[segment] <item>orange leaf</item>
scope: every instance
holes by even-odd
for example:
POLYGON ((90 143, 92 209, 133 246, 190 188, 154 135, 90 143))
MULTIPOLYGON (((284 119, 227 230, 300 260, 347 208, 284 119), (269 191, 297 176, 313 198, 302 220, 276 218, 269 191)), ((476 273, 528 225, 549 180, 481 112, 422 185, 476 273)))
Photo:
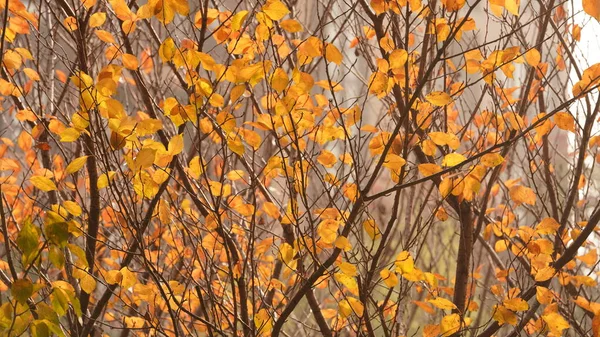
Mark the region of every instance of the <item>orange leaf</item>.
POLYGON ((570 113, 566 112, 557 112, 554 117, 554 121, 559 128, 565 130, 575 132, 575 122, 573 117, 570 113))
POLYGON ((582 3, 583 8, 585 12, 589 15, 593 17, 597 20, 600 21, 600 2, 597 0, 583 0, 582 3))
POLYGON ((134 55, 124 53, 126 54, 122 54, 122 60, 124 67, 131 70, 135 70, 139 67, 139 63, 137 57, 134 55))
POLYGON ((418 169, 421 174, 426 177, 436 174, 442 171, 442 168, 436 164, 430 163, 424 163, 426 164, 422 164, 418 165, 418 169))
POLYGON ((325 56, 327 60, 327 61, 332 62, 338 65, 342 64, 343 56, 335 45, 328 43, 325 49, 325 56))
POLYGON ((541 56, 538 50, 534 48, 532 48, 525 53, 525 59, 530 66, 535 67, 539 64, 541 60, 541 56))
POLYGON ((535 275, 535 281, 537 282, 541 282, 546 281, 552 278, 556 272, 556 270, 552 267, 548 266, 538 270, 535 275))
POLYGON ((531 205, 535 205, 536 201, 536 196, 533 190, 524 186, 519 185, 511 187, 509 193, 511 198, 515 203, 519 204, 523 203, 531 205))

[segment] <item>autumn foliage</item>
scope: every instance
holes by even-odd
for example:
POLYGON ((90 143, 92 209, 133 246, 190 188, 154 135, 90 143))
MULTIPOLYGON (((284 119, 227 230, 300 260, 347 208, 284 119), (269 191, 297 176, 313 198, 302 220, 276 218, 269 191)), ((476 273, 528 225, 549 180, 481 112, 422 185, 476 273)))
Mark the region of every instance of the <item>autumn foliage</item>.
POLYGON ((215 0, 0 0, 1 26, 0 115, 0 336, 422 336, 600 336, 600 304, 598 256, 600 208, 598 164, 600 160, 600 64, 588 64, 580 38, 597 34, 600 6, 598 0, 549 1, 541 0, 215 0))

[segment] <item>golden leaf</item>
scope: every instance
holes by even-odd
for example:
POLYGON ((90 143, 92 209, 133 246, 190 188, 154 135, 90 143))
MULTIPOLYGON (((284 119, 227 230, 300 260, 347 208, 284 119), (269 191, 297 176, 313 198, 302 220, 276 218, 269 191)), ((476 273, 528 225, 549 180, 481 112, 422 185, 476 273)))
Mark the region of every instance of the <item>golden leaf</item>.
POLYGON ((85 164, 87 160, 88 156, 83 156, 75 159, 70 163, 66 167, 65 171, 67 174, 71 174, 76 172, 80 170, 85 164))
POLYGON ((596 20, 600 21, 600 2, 597 0, 583 0, 582 3, 583 8, 585 12, 586 13, 591 16, 595 18, 596 20))
POLYGON ((554 117, 554 121, 559 128, 565 130, 575 132, 575 122, 573 117, 570 113, 566 112, 557 112, 554 117))
POLYGON ((494 167, 499 165, 503 163, 504 162, 504 158, 498 153, 490 153, 483 155, 481 158, 481 162, 484 166, 489 167, 494 167))
POLYGON ((50 179, 46 177, 40 176, 34 176, 30 178, 30 181, 36 188, 45 192, 54 191, 52 190, 57 190, 57 187, 54 182, 50 179))
POLYGON ((426 300, 430 303, 436 307, 443 310, 451 310, 456 308, 456 305, 451 301, 447 299, 440 297, 435 297, 437 298, 426 300))
POLYGON ((444 92, 436 91, 437 92, 432 92, 425 97, 428 102, 434 105, 439 106, 444 106, 449 104, 453 101, 452 97, 448 94, 444 92))
POLYGON ((456 153, 450 153, 444 157, 443 162, 442 160, 442 165, 449 167, 455 166, 465 161, 466 159, 462 154, 456 153))
POLYGON ((281 19, 290 12, 285 4, 278 0, 270 0, 262 7, 262 11, 272 20, 277 21, 281 19))
POLYGON ((521 185, 517 185, 510 188, 509 193, 510 197, 515 203, 519 204, 523 203, 531 205, 535 205, 536 201, 536 196, 533 190, 527 187, 521 185))

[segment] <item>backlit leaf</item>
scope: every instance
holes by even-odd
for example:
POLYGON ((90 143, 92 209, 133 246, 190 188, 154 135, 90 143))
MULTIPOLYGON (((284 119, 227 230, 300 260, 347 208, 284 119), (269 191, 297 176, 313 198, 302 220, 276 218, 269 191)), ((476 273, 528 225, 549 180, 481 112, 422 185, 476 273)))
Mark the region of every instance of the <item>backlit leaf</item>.
POLYGON ((30 181, 36 188, 45 192, 54 191, 52 190, 57 190, 57 187, 54 182, 50 179, 46 177, 40 176, 34 176, 30 178, 30 181))
POLYGON ((426 177, 436 174, 442 171, 442 169, 439 165, 431 163, 424 163, 426 164, 422 164, 418 165, 418 169, 421 174, 426 177))
POLYGON ((575 132, 575 122, 573 117, 570 113, 566 112, 557 112, 554 117, 554 121, 559 128, 565 130, 575 132))
POLYGON ((71 174, 76 172, 80 170, 85 164, 87 160, 88 156, 83 156, 75 159, 66 167, 65 171, 67 174, 71 174))
POLYGON ((449 167, 455 166, 465 161, 466 159, 462 154, 456 153, 449 153, 449 154, 445 156, 442 162, 442 165, 449 167))
POLYGON ((268 0, 266 4, 262 7, 262 11, 272 20, 276 21, 280 20, 289 13, 289 10, 285 4, 278 0, 268 0))
POLYGON ((444 92, 436 91, 437 92, 432 92, 425 97, 428 102, 434 105, 439 106, 444 106, 449 104, 453 101, 451 96, 448 94, 444 92))
POLYGON ((342 64, 343 57, 342 55, 336 46, 330 43, 328 43, 325 49, 325 56, 327 60, 327 61, 332 62, 338 65, 342 64))
POLYGON ((504 162, 504 158, 498 153, 490 153, 483 155, 481 158, 481 162, 484 166, 489 167, 494 167, 499 165, 503 163, 504 162))
POLYGON ((536 197, 535 192, 531 189, 527 187, 520 185, 512 186, 509 191, 510 197, 515 203, 520 204, 524 203, 530 205, 535 205, 536 201, 536 197))
POLYGON ((456 305, 451 301, 447 299, 440 297, 435 297, 437 298, 426 300, 430 303, 436 307, 443 310, 451 310, 456 308, 456 305))
POLYGON ((597 0, 582 0, 582 5, 585 12, 586 13, 591 16, 595 18, 596 20, 600 21, 600 2, 597 0))

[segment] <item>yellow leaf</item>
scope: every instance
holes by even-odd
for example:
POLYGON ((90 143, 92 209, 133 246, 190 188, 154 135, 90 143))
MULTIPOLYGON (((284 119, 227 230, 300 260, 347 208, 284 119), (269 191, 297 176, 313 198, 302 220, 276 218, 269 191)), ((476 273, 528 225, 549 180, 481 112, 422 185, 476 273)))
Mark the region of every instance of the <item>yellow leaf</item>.
POLYGON ((25 73, 28 78, 34 81, 40 81, 40 77, 38 73, 34 69, 28 68, 23 68, 23 72, 25 73))
POLYGON ((378 226, 373 219, 369 219, 363 222, 363 227, 371 239, 372 240, 378 239, 381 235, 381 233, 378 227, 378 226))
POLYGON ((432 92, 425 97, 428 102, 434 105, 439 106, 444 106, 449 104, 453 101, 452 97, 448 94, 444 92, 436 91, 437 92, 432 92))
POLYGON ((80 170, 85 164, 87 160, 88 156, 83 156, 75 159, 70 163, 66 167, 65 171, 67 174, 71 174, 76 172, 80 170))
POLYGON ((130 270, 126 267, 120 268, 120 272, 122 276, 120 283, 121 287, 125 289, 127 289, 134 286, 135 285, 139 282, 137 278, 135 273, 130 270))
POLYGON ((351 250, 352 247, 349 241, 346 237, 342 236, 338 236, 340 237, 337 237, 334 243, 334 244, 337 248, 341 249, 346 252, 351 250))
POLYGON ((320 155, 317 157, 317 161, 321 164, 327 168, 330 168, 334 166, 337 161, 337 159, 335 155, 331 152, 326 150, 322 150, 320 155))
POLYGON ((136 170, 143 169, 150 167, 154 163, 156 155, 156 149, 149 148, 147 147, 143 147, 138 153, 135 160, 135 165, 134 169, 136 170))
POLYGON ((406 63, 408 59, 408 54, 406 50, 402 49, 397 49, 393 51, 392 52, 389 57, 390 68, 393 69, 399 69, 403 67, 406 63))
POLYGON ((34 176, 30 178, 30 181, 36 188, 45 192, 56 190, 57 190, 57 187, 54 182, 50 179, 46 177, 40 176, 34 176))
POLYGON ((271 85, 273 89, 279 93, 283 92, 283 90, 285 90, 289 83, 289 79, 286 72, 281 68, 277 68, 273 73, 271 76, 271 85))
POLYGON ((404 159, 400 156, 392 153, 388 153, 385 159, 383 166, 390 169, 396 171, 397 169, 398 173, 400 170, 406 163, 405 159, 404 159))
POLYGON ((399 281, 397 275, 393 272, 387 269, 383 269, 380 273, 380 277, 384 280, 384 282, 389 288, 393 288, 397 285, 399 281))
POLYGON ((525 59, 530 66, 535 67, 539 64, 541 60, 541 56, 539 52, 536 48, 532 48, 525 53, 525 59))
POLYGON ((466 159, 462 154, 456 153, 451 153, 447 155, 443 158, 442 164, 443 166, 450 167, 455 166, 465 161, 466 159))
POLYGON ((597 0, 583 0, 582 3, 584 11, 589 15, 593 17, 597 20, 600 21, 600 2, 597 0))
POLYGON ((95 28, 100 26, 105 23, 106 17, 106 13, 102 12, 97 12, 90 16, 89 22, 89 26, 92 28, 95 28))
POLYGON ((285 30, 290 33, 302 32, 304 30, 302 26, 298 21, 292 19, 288 19, 280 22, 280 26, 285 30))
POLYGON ((499 165, 503 163, 504 159, 500 154, 496 153, 490 153, 483 155, 481 158, 481 162, 484 166, 489 167, 494 167, 499 165))
POLYGON ((442 336, 444 337, 449 336, 457 332, 461 327, 461 322, 460 315, 455 313, 447 316, 443 317, 441 322, 440 325, 440 331, 442 336))
POLYGON ((460 145, 460 141, 456 135, 448 133, 440 132, 431 132, 427 134, 436 145, 443 146, 447 145, 454 150, 456 150, 460 145))
POLYGON ((76 140, 80 137, 80 133, 77 129, 73 128, 68 128, 61 132, 60 137, 60 141, 63 142, 72 142, 76 140))
POLYGON ((162 61, 166 63, 167 62, 171 60, 175 56, 176 48, 175 43, 173 39, 169 37, 169 38, 165 39, 159 48, 159 57, 160 55, 162 61))
POLYGON ((520 298, 514 298, 510 299, 507 299, 503 301, 503 305, 508 309, 514 311, 525 311, 529 309, 529 307, 528 303, 524 300, 520 298))
POLYGON ((519 12, 520 0, 505 0, 504 4, 507 11, 516 16, 520 15, 519 14, 519 12))
POLYGON ((517 324, 517 316, 513 312, 509 310, 505 307, 501 305, 498 305, 494 307, 493 312, 493 318, 501 325, 507 323, 514 326, 517 324))
POLYGON ((116 41, 111 33, 107 31, 103 30, 96 30, 95 33, 98 38, 102 41, 107 43, 114 44, 116 43, 116 41))
POLYGON ((122 54, 122 58, 123 66, 128 69, 131 70, 137 70, 139 66, 138 58, 134 55, 125 53, 126 54, 122 54))
POLYGON ((110 171, 110 172, 102 174, 98 179, 97 184, 99 189, 102 189, 108 186, 109 181, 114 177, 115 173, 114 171, 110 171))
POLYGON ((184 143, 183 136, 182 134, 179 134, 175 136, 169 141, 168 148, 168 153, 171 155, 176 155, 182 152, 184 147, 184 143))
POLYGON ((209 181, 209 187, 212 195, 216 197, 222 196, 225 197, 229 196, 231 192, 231 186, 230 184, 226 184, 224 185, 217 181, 209 181))
POLYGON ((545 218, 537 225, 535 229, 538 234, 543 235, 550 235, 555 234, 560 225, 554 218, 546 217, 548 218, 545 218))
POLYGON ((343 273, 335 273, 334 276, 335 280, 340 283, 344 285, 349 292, 353 294, 358 296, 358 286, 357 282, 354 278, 343 273))
POLYGON ((290 12, 285 4, 278 0, 270 0, 262 7, 262 11, 272 20, 277 21, 281 19, 290 12))
POLYGON ((494 248, 497 253, 500 253, 506 251, 508 247, 509 243, 507 240, 499 240, 495 243, 495 247, 494 248))
POLYGON ((278 207, 274 204, 270 202, 265 202, 262 209, 264 210, 267 215, 274 219, 278 219, 280 216, 280 212, 278 207))
POLYGON ((426 164, 422 164, 418 165, 418 169, 421 174, 426 177, 436 174, 442 171, 442 169, 439 165, 431 163, 424 163, 426 164))
POLYGON ((552 278, 556 272, 556 270, 552 267, 548 266, 538 270, 535 274, 535 278, 534 278, 536 282, 541 282, 546 281, 552 278))
POLYGON ((566 112, 557 112, 554 117, 554 121, 559 128, 565 130, 575 132, 575 122, 573 117, 570 113, 566 112))
POLYGON ((523 203, 531 205, 535 205, 536 201, 536 196, 533 190, 527 187, 519 185, 517 185, 510 188, 509 193, 510 197, 515 203, 519 204, 523 203))
POLYGON ((112 284, 116 284, 120 283, 122 279, 122 275, 120 271, 118 270, 110 270, 103 275, 105 280, 107 284, 111 285, 112 284))
POLYGON ((295 251, 291 245, 287 243, 282 243, 279 247, 279 258, 286 264, 290 264, 290 262, 294 259, 295 253, 296 255, 295 251))
POLYGON ((327 61, 332 62, 338 65, 342 64, 343 56, 335 45, 328 43, 325 49, 325 56, 327 60, 327 61))
POLYGON ((441 297, 437 297, 437 298, 426 300, 430 303, 436 307, 443 310, 451 310, 456 308, 455 304, 449 300, 441 297))
POLYGON ((321 238, 322 241, 327 244, 331 244, 334 243, 337 237, 337 233, 339 226, 339 222, 332 219, 326 219, 321 221, 317 227, 317 232, 321 238))
POLYGON ((227 140, 227 144, 230 150, 241 156, 243 156, 245 152, 245 147, 240 138, 231 138, 227 140))
POLYGON ((86 273, 84 277, 80 280, 80 286, 83 291, 88 294, 90 294, 95 290, 96 286, 96 281, 93 276, 89 275, 91 274, 86 273))
POLYGON ((415 270, 413 257, 412 257, 408 251, 401 251, 396 258, 395 263, 395 271, 403 275, 412 273, 415 270))
POLYGON ((536 286, 536 298, 540 304, 542 304, 546 305, 551 304, 554 298, 554 296, 553 292, 549 289, 544 287, 538 286, 536 286))
POLYGON ((345 297, 347 298, 339 302, 338 307, 340 313, 342 317, 347 317, 354 313, 359 317, 362 317, 364 311, 364 307, 361 301, 355 298, 351 297, 345 297))
POLYGON ((231 28, 235 31, 239 31, 243 23, 249 12, 246 10, 242 10, 234 15, 231 20, 231 28))
POLYGON ((343 262, 339 264, 338 267, 342 272, 343 273, 351 277, 356 276, 357 274, 357 270, 356 266, 350 263, 347 262, 343 262))
POLYGON ((203 172, 204 172, 204 166, 199 156, 196 156, 190 160, 188 168, 188 174, 190 174, 193 178, 198 180, 203 172))
POLYGON ((587 266, 592 267, 597 263, 598 257, 597 250, 595 249, 590 249, 586 254, 578 256, 575 258, 586 264, 587 266))
POLYGON ((564 318, 564 317, 559 314, 555 312, 550 312, 541 316, 548 327, 553 336, 561 336, 563 330, 568 329, 570 325, 568 323, 564 318))
POLYGON ((82 214, 82 210, 78 203, 71 201, 65 201, 63 204, 63 206, 67 211, 68 212, 74 216, 79 216, 82 214))

